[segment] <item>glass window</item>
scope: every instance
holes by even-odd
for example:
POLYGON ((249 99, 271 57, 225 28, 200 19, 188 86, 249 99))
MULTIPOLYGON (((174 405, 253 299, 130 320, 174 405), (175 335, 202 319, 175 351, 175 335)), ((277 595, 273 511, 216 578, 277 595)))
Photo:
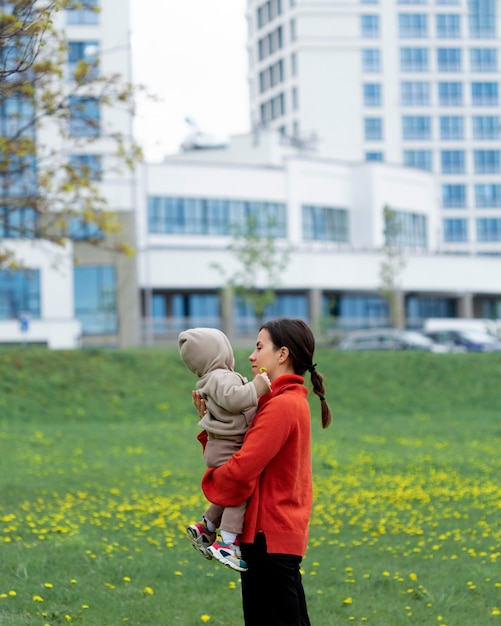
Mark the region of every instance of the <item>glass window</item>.
POLYGON ((427 216, 422 214, 396 210, 393 211, 397 225, 396 232, 392 238, 391 243, 407 247, 412 247, 427 248, 427 216))
POLYGON ((403 116, 402 121, 402 131, 404 139, 417 140, 425 140, 431 138, 431 120, 430 116, 403 116))
POLYGON ((91 181, 100 181, 102 177, 102 166, 101 155, 91 154, 72 154, 70 157, 70 165, 75 169, 75 174, 79 177, 86 178, 91 181))
POLYGON ((465 154, 463 150, 442 150, 441 153, 441 169, 442 173, 447 174, 461 174, 465 172, 465 154))
POLYGON ((15 208, 7 206, 0 207, 0 239, 32 239, 38 237, 38 228, 39 214, 33 209, 29 207, 19 208, 15 208))
POLYGON ((430 86, 429 82, 421 81, 405 81, 401 83, 401 94, 402 104, 406 106, 426 106, 430 104, 430 86))
POLYGON ((482 242, 497 242, 501 241, 501 218, 480 218, 476 220, 477 232, 477 241, 482 242))
POLYGON ((496 72, 498 68, 497 65, 497 50, 493 48, 474 48, 470 50, 470 60, 471 70, 475 72, 496 72))
POLYGON ((475 173, 481 174, 488 173, 498 173, 501 171, 500 166, 500 150, 474 150, 474 165, 475 173))
POLYGON ((455 317, 455 303, 454 299, 436 297, 418 296, 408 296, 405 303, 406 311, 406 322, 409 327, 421 327, 425 319, 430 318, 440 318, 455 317))
POLYGON ((79 8, 67 9, 67 24, 72 25, 97 25, 99 22, 99 4, 98 0, 81 0, 78 4, 79 8))
POLYGON ((76 96, 70 96, 69 101, 70 110, 69 131, 71 136, 78 137, 98 137, 100 133, 100 112, 99 101, 97 98, 76 96))
POLYGON ((463 184, 444 184, 442 187, 442 206, 445 208, 466 208, 466 186, 463 184))
POLYGON ((444 242, 468 242, 467 219, 450 218, 443 220, 443 234, 444 242))
POLYGON ((82 335, 92 335, 113 334, 117 332, 118 325, 116 283, 116 274, 114 266, 101 265, 97 266, 74 266, 74 290, 75 316, 82 322, 82 335))
POLYGON ((348 212, 346 209, 308 205, 302 205, 303 235, 304 240, 331 241, 346 243, 349 241, 349 235, 348 212))
POLYGON ((73 78, 75 72, 78 67, 80 62, 90 66, 88 76, 89 79, 94 79, 98 77, 99 73, 98 61, 99 47, 99 43, 96 41, 70 41, 68 45, 68 78, 73 78))
POLYGON ((498 104, 498 82, 474 82, 471 84, 472 104, 476 106, 494 106, 498 104))
POLYGON ((475 206, 478 208, 501 208, 501 184, 497 183, 490 183, 488 184, 475 184, 475 206))
POLYGON ((432 171, 432 154, 431 150, 404 150, 404 165, 406 166, 424 170, 427 171, 432 171))
POLYGON ((473 135, 474 139, 499 139, 500 135, 500 118, 496 115, 491 116, 473 116, 472 120, 473 128, 473 135))
POLYGON ((381 162, 385 159, 384 158, 383 152, 375 151, 365 152, 365 160, 368 161, 372 161, 381 162))
POLYGON ((468 0, 468 12, 470 36, 474 38, 494 38, 496 35, 496 4, 495 0, 468 0))
POLYGON ((30 317, 40 319, 41 309, 40 280, 40 270, 26 269, 17 269, 15 270, 0 270, 0 319, 18 319, 21 313, 29 314, 30 317))
POLYGON ((290 57, 290 66, 291 76, 296 76, 297 74, 297 57, 296 53, 292 53, 290 57))
POLYGON ((379 15, 361 15, 361 34, 363 38, 379 38, 379 15))
POLYGON ((69 221, 68 228, 68 237, 74 240, 100 240, 104 239, 104 234, 100 226, 95 222, 86 221, 85 218, 77 216, 72 216, 69 221))
POLYGON ((461 35, 460 16, 453 14, 438 14, 436 17, 436 32, 438 38, 459 38, 461 35))
POLYGON ((322 303, 323 315, 328 318, 334 318, 341 327, 350 329, 387 326, 389 322, 389 308, 387 298, 377 295, 372 296, 366 295, 337 295, 324 294, 322 303))
POLYGON ((444 72, 460 72, 462 67, 461 49, 457 48, 439 48, 437 51, 437 66, 439 71, 444 72))
POLYGON ((262 60, 269 56, 273 54, 283 47, 283 33, 281 26, 264 36, 263 38, 258 41, 258 50, 259 60, 262 60))
POLYGON ((463 101, 462 87, 462 83, 458 82, 439 82, 438 86, 439 94, 439 104, 442 106, 458 106, 462 105, 463 101))
MULTIPOLYGON (((306 294, 291 294, 278 292, 275 301, 266 307, 263 315, 265 319, 280 317, 289 317, 307 320, 309 308, 308 303, 308 298, 306 294)), ((257 321, 255 313, 249 303, 246 302, 242 296, 235 297, 235 327, 239 333, 255 332, 257 321)))
POLYGON ((419 14, 405 13, 398 16, 399 22, 399 34, 401 38, 426 38, 428 35, 427 14, 419 14))
POLYGON ((459 116, 440 116, 440 138, 443 140, 460 140, 464 138, 464 121, 463 117, 459 116))
POLYGON ((383 123, 381 118, 365 118, 364 122, 365 138, 367 140, 383 140, 383 123))
POLYGON ((406 47, 404 48, 400 48, 400 64, 402 72, 423 72, 428 71, 429 65, 428 49, 424 48, 410 48, 406 47))
POLYGON ((374 83, 364 83, 363 87, 364 105, 370 107, 376 107, 381 106, 382 102, 382 89, 380 84, 374 83))
POLYGON ((376 49, 363 49, 362 52, 362 61, 363 71, 367 73, 377 73, 381 71, 381 55, 380 50, 376 49))

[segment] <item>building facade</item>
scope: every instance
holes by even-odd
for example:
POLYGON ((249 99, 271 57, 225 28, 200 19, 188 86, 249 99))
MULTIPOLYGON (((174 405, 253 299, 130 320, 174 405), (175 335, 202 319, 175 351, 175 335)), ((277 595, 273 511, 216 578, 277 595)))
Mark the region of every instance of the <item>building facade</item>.
MULTIPOLYGON (((234 137, 228 148, 195 150, 166 158, 163 163, 145 164, 139 186, 137 221, 139 277, 143 306, 143 342, 154 343, 175 339, 179 331, 188 326, 219 325, 235 339, 255 333, 257 318, 245 303, 234 297, 228 307, 221 288, 238 271, 239 259, 230 248, 233 240, 231 224, 244 228, 249 217, 263 226, 262 235, 266 236, 266 216, 272 214, 277 255, 286 248, 290 254, 276 287, 277 299, 265 314, 303 317, 326 338, 352 328, 390 325, 388 302, 382 295, 381 268, 386 259, 384 209, 389 207, 399 220, 398 244, 405 263, 396 280, 406 327, 421 328, 426 317, 493 317, 501 300, 501 289, 498 279, 498 259, 488 256, 452 254, 442 249, 437 222, 439 213, 434 176, 416 169, 382 163, 349 163, 309 155, 290 147, 274 130, 234 137)), ((256 275, 256 285, 266 288, 264 277, 256 275)))
MULTIPOLYGON (((74 74, 82 60, 92 65, 92 77, 121 75, 125 84, 130 81, 130 61, 128 1, 124 0, 118 12, 111 2, 94 1, 54 14, 55 26, 67 39, 66 61, 63 65, 62 90, 68 99, 71 114, 62 130, 51 117, 43 126, 29 122, 35 114, 23 97, 13 93, 2 99, 0 110, 1 137, 8 137, 26 124, 30 138, 37 142, 36 158, 19 183, 8 185, 5 173, 2 182, 2 214, 0 218, 0 249, 12 251, 18 264, 17 269, 0 269, 0 343, 31 342, 60 348, 84 345, 129 345, 137 343, 139 304, 135 259, 118 251, 117 242, 135 246, 135 223, 134 212, 136 176, 119 166, 113 134, 120 133, 126 146, 132 143, 132 111, 127 107, 104 107, 99 92, 89 84, 88 93, 76 95, 74 74), (57 212, 57 206, 42 218, 27 208, 14 209, 8 204, 18 200, 20 184, 25 193, 31 176, 34 195, 43 158, 68 163, 77 168, 88 168, 91 184, 98 187, 109 211, 114 213, 121 232, 107 236, 97 223, 85 223, 85 202, 82 202, 82 219, 76 216, 69 221, 66 242, 61 246, 36 238, 37 219, 52 220, 52 211, 57 212)), ((1 8, 8 11, 8 2, 1 8)))
POLYGON ((501 255, 501 127, 500 123, 501 31, 500 4, 494 0, 249 0, 247 5, 250 101, 253 127, 273 127, 294 141, 311 146, 319 154, 352 162, 381 161, 429 171, 436 176, 440 215, 439 236, 444 250, 501 255))

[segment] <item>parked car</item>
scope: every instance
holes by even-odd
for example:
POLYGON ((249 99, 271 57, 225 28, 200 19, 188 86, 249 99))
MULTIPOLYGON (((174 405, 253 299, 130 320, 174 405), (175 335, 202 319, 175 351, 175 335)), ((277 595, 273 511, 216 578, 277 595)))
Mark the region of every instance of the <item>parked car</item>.
POLYGON ((418 332, 414 331, 391 329, 371 329, 350 332, 341 340, 338 346, 339 350, 416 350, 442 353, 452 351, 446 346, 438 343, 418 332))
POLYGON ((474 330, 450 329, 451 330, 441 329, 440 330, 426 331, 425 335, 434 341, 445 345, 457 347, 469 352, 497 352, 501 351, 501 342, 493 336, 485 332, 474 330))

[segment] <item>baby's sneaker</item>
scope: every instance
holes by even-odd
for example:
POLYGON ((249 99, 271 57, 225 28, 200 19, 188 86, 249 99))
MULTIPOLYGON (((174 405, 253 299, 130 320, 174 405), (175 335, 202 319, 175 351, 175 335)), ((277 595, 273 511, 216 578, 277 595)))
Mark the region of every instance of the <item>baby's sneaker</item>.
POLYGON ((240 547, 235 544, 228 544, 218 540, 212 543, 207 549, 208 553, 213 557, 225 565, 238 571, 247 571, 248 567, 246 562, 241 557, 240 547))
POLYGON ((198 522, 188 526, 186 529, 188 536, 194 548, 203 555, 207 559, 212 559, 212 554, 207 550, 214 542, 216 538, 216 532, 210 532, 207 527, 203 522, 198 522))

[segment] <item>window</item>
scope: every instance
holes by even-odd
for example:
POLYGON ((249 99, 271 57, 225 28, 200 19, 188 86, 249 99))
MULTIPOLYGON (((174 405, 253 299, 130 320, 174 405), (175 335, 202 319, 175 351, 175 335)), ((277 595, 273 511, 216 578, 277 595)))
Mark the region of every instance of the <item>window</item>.
POLYGON ((442 187, 442 204, 443 208, 466 208, 466 186, 463 184, 444 184, 442 187))
MULTIPOLYGON (((270 305, 266 306, 263 314, 265 318, 285 317, 289 317, 306 320, 308 319, 309 304, 307 295, 303 293, 284 293, 278 292, 275 301, 270 305)), ((237 332, 241 334, 254 332, 257 322, 255 313, 249 304, 244 300, 242 296, 235 297, 235 319, 234 324, 237 332)))
POLYGON ((459 116, 440 116, 440 138, 443 140, 462 140, 464 137, 464 121, 463 117, 459 116))
POLYGON ((148 196, 148 232, 159 234, 215 235, 230 236, 235 226, 243 231, 248 229, 250 219, 254 223, 259 236, 286 237, 286 204, 261 201, 249 201, 195 198, 148 196))
POLYGON ((296 53, 292 53, 290 57, 290 68, 291 76, 296 76, 297 74, 297 57, 296 53))
POLYGON ((348 211, 344 209, 329 207, 306 205, 302 205, 303 235, 304 240, 331 241, 345 243, 349 242, 348 221, 348 211))
POLYGON ((426 38, 428 35, 427 16, 424 14, 410 14, 406 13, 404 14, 399 14, 399 34, 401 38, 426 38))
POLYGON ((500 135, 500 118, 496 115, 491 116, 473 116, 472 120, 473 130, 473 135, 474 139, 499 139, 500 135))
POLYGON ((283 42, 282 27, 280 26, 275 30, 268 34, 264 37, 258 41, 258 48, 259 60, 262 60, 269 56, 273 54, 283 47, 283 42))
POLYGON ((381 118, 365 118, 364 123, 365 135, 365 139, 369 141, 374 140, 383 140, 383 123, 381 118))
POLYGON ((460 17, 459 15, 451 14, 438 14, 436 17, 436 32, 438 38, 458 38, 461 36, 460 17))
POLYGON ((497 242, 501 241, 501 218, 480 218, 476 220, 477 232, 477 242, 497 242))
POLYGON ((476 106, 494 106, 498 104, 498 83, 494 82, 474 82, 471 84, 472 104, 476 106))
POLYGON ((463 100, 462 89, 462 83, 458 82, 439 82, 438 86, 439 94, 439 104, 442 106, 458 106, 462 105, 463 100))
POLYGON ((428 49, 424 48, 400 48, 400 64, 402 72, 423 72, 428 71, 429 62, 428 61, 428 49))
POLYGON ((428 116, 403 116, 402 121, 402 131, 404 139, 417 140, 431 139, 431 118, 428 116))
POLYGON ((389 321, 389 311, 388 300, 381 296, 376 295, 372 296, 366 295, 336 295, 324 294, 322 305, 323 315, 327 318, 336 318, 342 327, 351 329, 373 327, 383 327, 388 325, 389 321))
POLYGON ((430 104, 430 86, 429 82, 417 81, 405 81, 401 83, 401 98, 403 106, 426 106, 430 104))
POLYGON ((501 184, 495 183, 497 184, 475 184, 475 206, 478 208, 501 208, 501 184))
POLYGON ((397 232, 391 238, 391 243, 407 247, 412 247, 427 248, 427 219, 426 215, 398 210, 393 211, 397 226, 397 232))
POLYGON ((438 71, 445 72, 457 72, 461 71, 462 64, 461 55, 461 49, 457 48, 439 48, 437 51, 437 63, 438 71))
POLYGON ((496 72, 498 68, 497 59, 497 50, 493 48, 474 48, 470 50, 470 60, 471 70, 475 72, 496 72))
POLYGON ((468 12, 470 36, 473 38, 494 38, 496 35, 496 4, 495 0, 468 0, 468 12))
POLYGON ((423 321, 428 318, 440 318, 455 317, 455 301, 451 298, 447 298, 420 296, 408 296, 405 303, 406 309, 406 322, 408 327, 420 328, 423 324, 423 321))
POLYGON ((427 171, 432 171, 432 152, 429 150, 404 150, 404 165, 406 166, 424 170, 427 171))
POLYGON ((296 31, 296 21, 295 19, 291 19, 289 25, 290 41, 292 42, 296 41, 296 36, 297 38, 296 31))
POLYGON ((259 73, 259 81, 260 93, 262 93, 284 81, 284 64, 282 58, 259 73))
POLYGON ((74 169, 76 175, 83 178, 87 178, 91 181, 100 181, 102 177, 102 164, 100 155, 92 154, 72 154, 70 157, 70 164, 74 169))
POLYGON ((38 213, 33 209, 29 207, 21 208, 14 208, 7 206, 0 206, 0 239, 32 239, 37 237, 38 233, 38 213))
POLYGON ((99 100, 95 98, 75 96, 70 96, 69 101, 70 110, 69 131, 71 136, 78 137, 98 137, 100 133, 100 115, 99 100))
POLYGON ((98 0, 81 0, 79 3, 80 8, 67 9, 67 24, 72 25, 97 25, 99 22, 99 9, 98 0))
POLYGON ((381 106, 382 102, 381 85, 376 83, 365 83, 363 86, 364 105, 370 107, 376 107, 381 106))
POLYGON ((453 219, 443 219, 443 236, 444 242, 468 242, 467 220, 465 219, 451 218, 453 219))
POLYGON ((285 115, 285 97, 284 93, 281 93, 276 96, 260 105, 260 109, 261 123, 264 125, 284 115, 285 115))
POLYGON ((376 162, 381 162, 384 160, 384 156, 382 152, 376 151, 374 152, 366 152, 365 155, 365 160, 369 162, 371 161, 376 162))
POLYGON ((80 63, 90 66, 88 70, 88 78, 93 79, 97 78, 99 74, 98 62, 99 44, 97 41, 89 41, 81 42, 71 41, 68 45, 68 78, 72 79, 80 63))
POLYGON ((256 15, 258 28, 261 28, 273 20, 278 16, 282 14, 282 0, 269 0, 257 8, 257 13, 256 15))
POLYGON ((40 319, 41 309, 40 278, 40 270, 24 269, 18 269, 14 270, 0 270, 0 320, 17 319, 23 313, 29 314, 33 318, 40 319))
POLYGON ((377 73, 381 71, 381 52, 377 49, 363 49, 362 52, 362 63, 363 71, 367 73, 377 73))
POLYGON ((447 174, 461 174, 465 172, 465 155, 463 150, 445 150, 441 152, 441 169, 442 173, 447 174))
POLYGON ((501 173, 500 164, 500 150, 474 150, 473 154, 474 156, 474 169, 476 174, 495 173, 501 173))
POLYGON ((118 329, 116 280, 115 267, 106 265, 98 265, 94 266, 74 266, 74 290, 75 316, 82 322, 82 335, 99 335, 116 333, 118 329))
POLYGON ((363 38, 379 38, 379 16, 375 15, 361 15, 361 34, 363 38))
POLYGON ((76 216, 72 216, 69 221, 68 228, 68 237, 73 240, 78 241, 100 240, 104 239, 104 234, 100 226, 95 222, 90 222, 81 217, 76 216))

